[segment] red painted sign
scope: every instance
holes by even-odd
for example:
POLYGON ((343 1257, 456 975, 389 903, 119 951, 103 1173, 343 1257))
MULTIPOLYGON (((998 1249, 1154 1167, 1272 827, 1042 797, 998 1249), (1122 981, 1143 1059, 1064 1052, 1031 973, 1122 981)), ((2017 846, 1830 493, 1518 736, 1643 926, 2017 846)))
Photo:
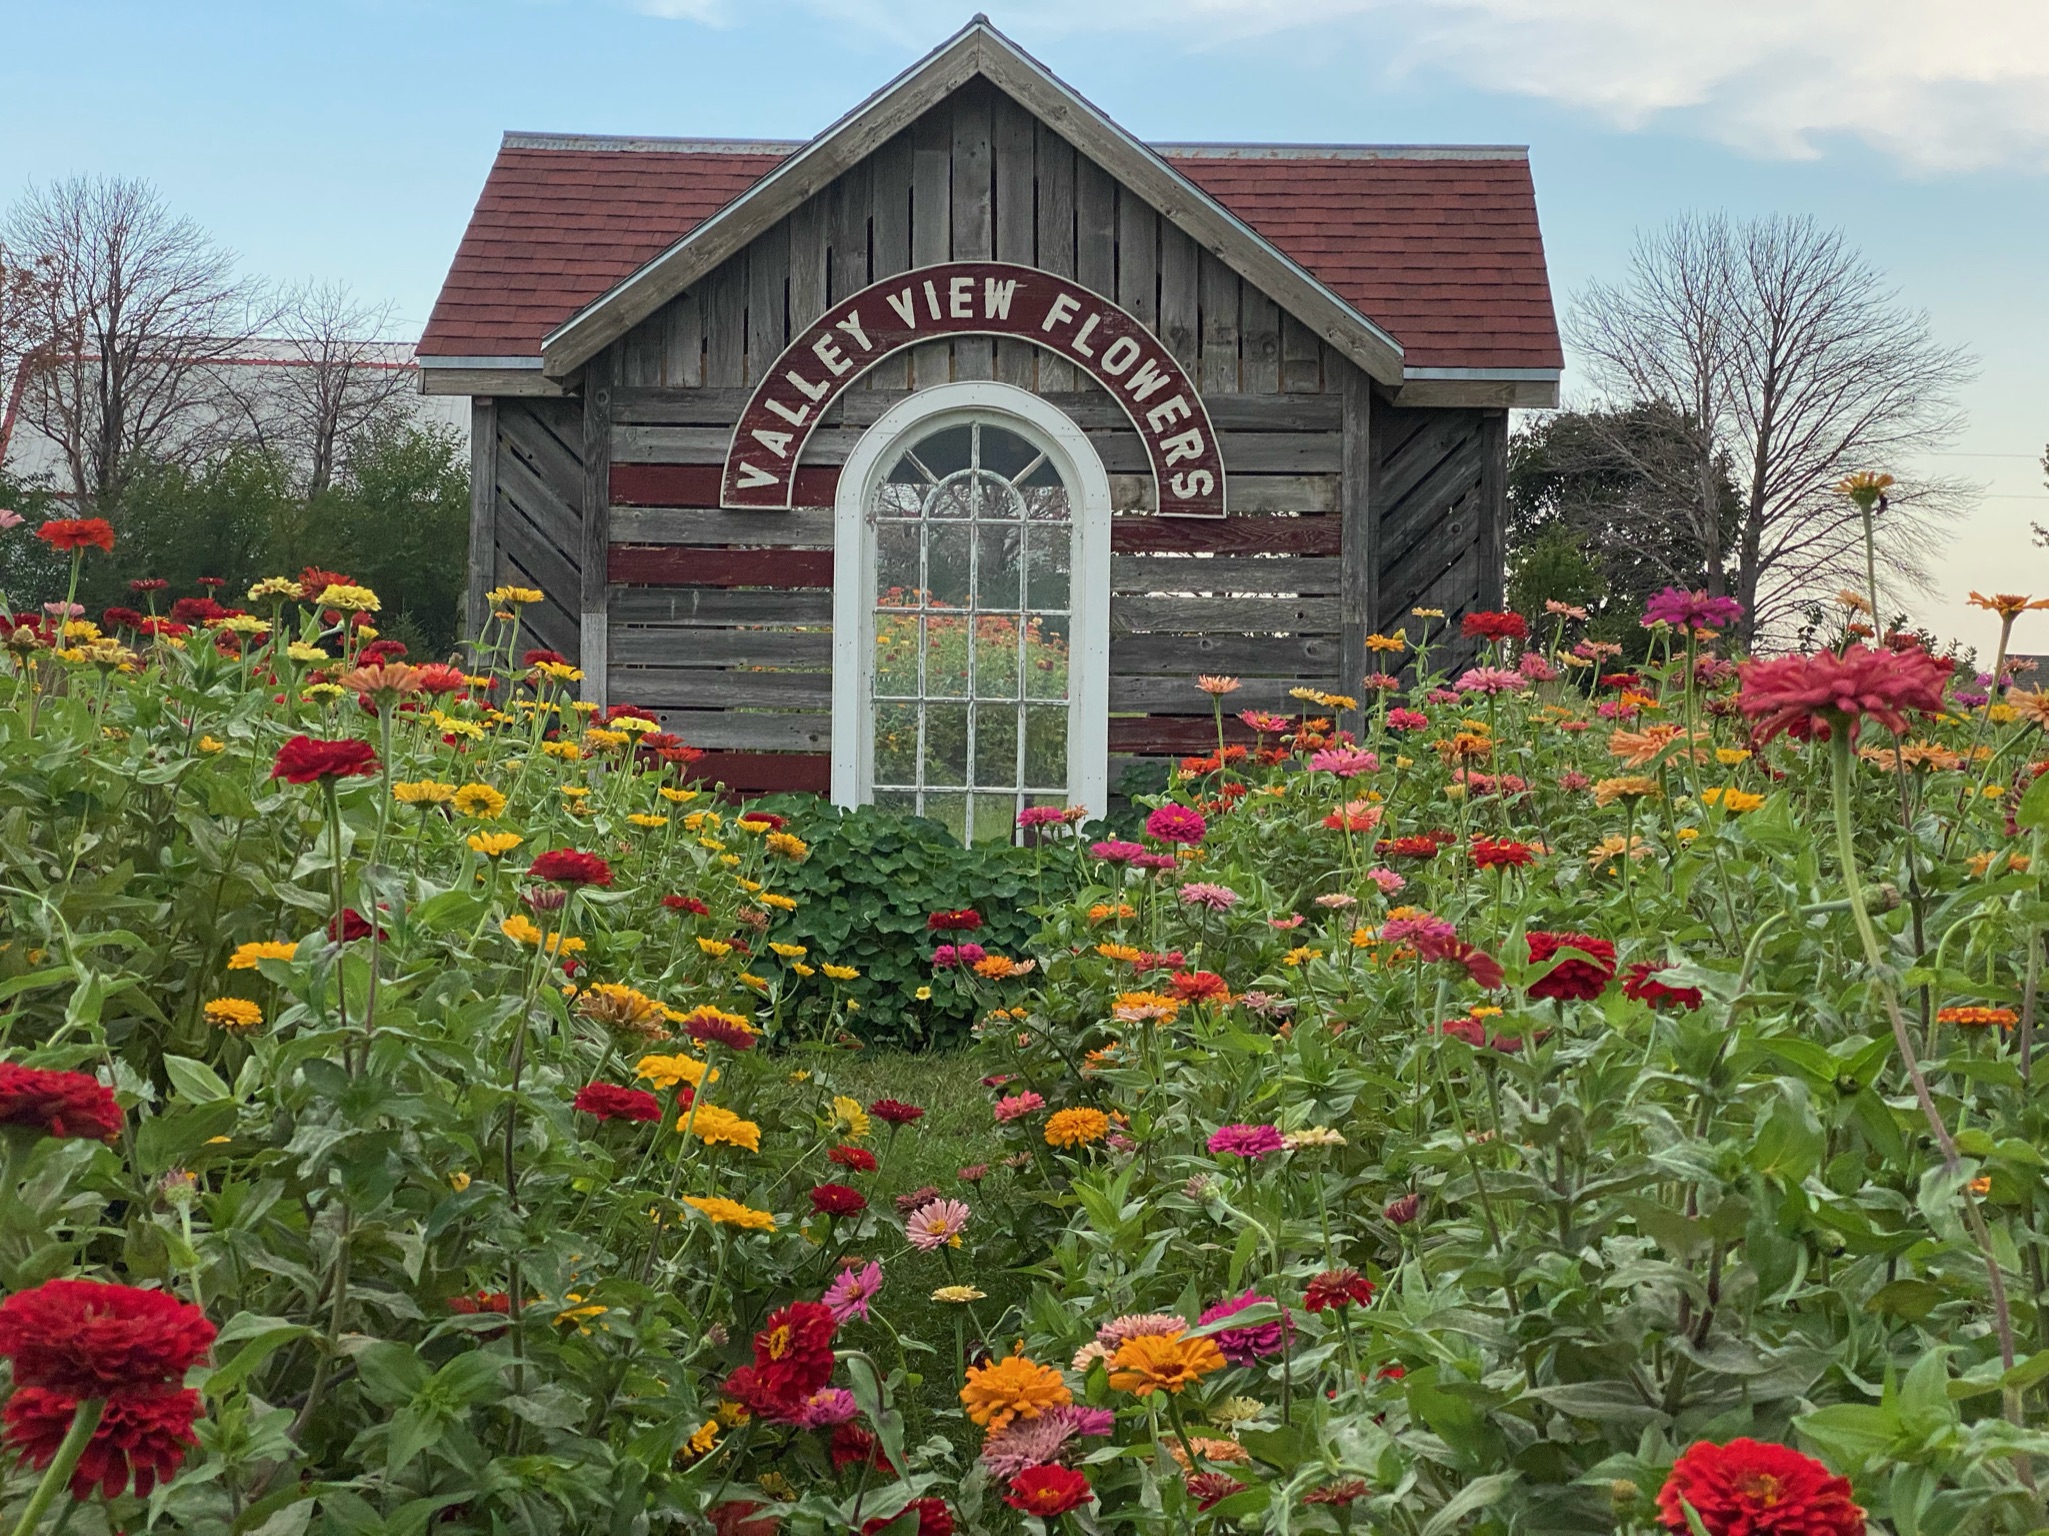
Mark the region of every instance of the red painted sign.
POLYGON ((1215 432, 1193 383, 1160 341, 1129 313, 1069 279, 1024 266, 998 262, 962 262, 918 269, 872 285, 832 307, 792 341, 756 388, 736 427, 724 468, 720 505, 735 509, 791 508, 798 464, 810 436, 840 392, 878 362, 919 342, 980 333, 1031 342, 1081 367, 1121 405, 1145 446, 1157 481, 1160 515, 1219 518, 1225 514, 1223 465, 1215 432))

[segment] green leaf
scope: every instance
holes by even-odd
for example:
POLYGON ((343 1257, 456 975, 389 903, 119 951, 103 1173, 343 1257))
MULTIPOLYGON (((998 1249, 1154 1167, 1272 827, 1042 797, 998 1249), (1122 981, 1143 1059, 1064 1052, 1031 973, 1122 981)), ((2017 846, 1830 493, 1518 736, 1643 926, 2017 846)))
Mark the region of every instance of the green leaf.
POLYGON ((1420 1536, 1448 1536, 1466 1516, 1494 1504, 1504 1497, 1521 1476, 1518 1472, 1493 1474, 1475 1479, 1464 1487, 1423 1526, 1420 1536))
POLYGON ((2023 796, 2015 812, 2015 820, 2020 827, 2030 829, 2049 827, 2049 774, 2035 779, 2023 796))
POLYGON ((191 1058, 166 1053, 162 1058, 167 1073, 175 1089, 188 1100, 196 1104, 205 1104, 229 1099, 233 1096, 227 1084, 207 1065, 191 1058))
POLYGON ((1883 1286, 1866 1301, 1864 1309, 1875 1314, 1895 1316, 1909 1322, 1920 1323, 1942 1302, 1952 1299, 1951 1291, 1926 1281, 1915 1279, 1900 1279, 1883 1286))

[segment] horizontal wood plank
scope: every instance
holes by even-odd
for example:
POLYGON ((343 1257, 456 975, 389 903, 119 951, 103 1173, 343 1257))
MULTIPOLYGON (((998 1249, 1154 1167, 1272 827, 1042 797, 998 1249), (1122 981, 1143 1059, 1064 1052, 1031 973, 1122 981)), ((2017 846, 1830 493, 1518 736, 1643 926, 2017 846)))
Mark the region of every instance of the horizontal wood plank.
MULTIPOLYGON (((1207 755, 1215 750, 1219 737, 1214 719, 1172 716, 1113 716, 1109 722, 1109 751, 1146 756, 1170 756, 1207 755)), ((1223 721, 1224 742, 1251 745, 1257 738, 1254 732, 1228 714, 1223 721)))
POLYGON ((1112 559, 1111 584, 1112 593, 1287 593, 1305 595, 1336 595, 1341 589, 1341 560, 1329 558, 1289 557, 1255 557, 1143 556, 1118 555, 1112 559))
POLYGON ((831 677, 829 672, 729 670, 667 666, 615 667, 612 676, 614 693, 648 707, 707 710, 829 710, 831 703, 831 677))
MULTIPOLYGON (((638 426, 719 426, 730 432, 752 395, 748 389, 615 389, 612 413, 616 424, 638 426)), ((1205 402, 1212 424, 1220 431, 1337 431, 1341 424, 1339 399, 1335 396, 1245 395, 1218 396, 1205 402)), ((1039 395, 1085 430, 1119 430, 1129 428, 1129 416, 1104 390, 1049 390, 1039 395)), ((911 394, 905 389, 876 389, 842 393, 822 418, 823 426, 866 428, 911 394)))
POLYGON ((1293 634, 1338 631, 1338 602, 1332 597, 1156 597, 1114 596, 1110 606, 1110 628, 1113 635, 1159 632, 1198 634, 1293 634))
POLYGON ((815 668, 831 664, 832 637, 829 632, 785 629, 719 629, 676 626, 615 626, 610 629, 610 655, 614 666, 815 668))
MULTIPOLYGON (((1341 441, 1331 432, 1231 432, 1218 429, 1218 448, 1229 470, 1241 473, 1337 473, 1341 468, 1341 441)), ((611 438, 614 463, 640 465, 676 464, 723 465, 731 440, 731 432, 724 427, 639 425, 614 427, 611 438)), ((1089 440, 1107 471, 1114 473, 1149 473, 1150 462, 1140 438, 1128 429, 1089 432, 1089 440)), ((843 465, 866 430, 847 427, 817 429, 803 448, 805 467, 843 465)), ((615 481, 614 500, 642 499, 618 494, 615 481)), ((798 501, 806 503, 800 481, 798 501)))
MULTIPOLYGON (((1154 714, 1213 716, 1211 698, 1196 686, 1194 672, 1177 675, 1111 676, 1109 689, 1110 709, 1115 712, 1139 711, 1154 714)), ((1296 687, 1330 690, 1336 685, 1331 675, 1309 677, 1243 678, 1239 689, 1223 698, 1225 716, 1247 709, 1296 712, 1304 706, 1289 696, 1289 690, 1296 687)))
POLYGON ((1112 550, 1118 554, 1194 553, 1338 555, 1341 551, 1340 521, 1334 516, 1297 517, 1258 514, 1212 519, 1119 516, 1111 519, 1112 550))
POLYGON ((1336 636, 1243 637, 1239 635, 1145 635, 1112 637, 1110 665, 1111 674, 1216 673, 1236 675, 1298 676, 1334 673, 1339 661, 1339 645, 1336 636))
POLYGON ((679 736, 689 746, 707 750, 788 751, 814 752, 831 750, 831 715, 822 712, 776 713, 754 711, 663 708, 649 705, 660 716, 663 728, 679 736))
POLYGON ((834 517, 830 508, 801 508, 776 511, 673 507, 631 507, 614 504, 610 515, 613 543, 721 545, 832 548, 834 541, 834 517))
POLYGON ((815 590, 786 591, 688 587, 620 587, 613 591, 608 608, 612 625, 726 626, 731 625, 815 625, 829 628, 832 620, 832 599, 828 593, 815 590))
MULTIPOLYGON (((1336 475, 1241 474, 1226 469, 1226 503, 1231 513, 1330 513, 1338 509, 1340 478, 1336 475)), ((1110 475, 1112 506, 1121 512, 1137 510, 1152 511, 1157 507, 1157 484, 1150 473, 1110 475)))
POLYGON ((715 752, 708 752, 687 771, 689 781, 707 784, 717 783, 739 792, 760 794, 810 792, 822 794, 830 792, 831 754, 715 752))
POLYGON ((612 545, 609 551, 609 576, 612 583, 661 586, 668 585, 724 587, 831 588, 833 557, 830 551, 783 549, 729 549, 674 545, 612 545))
MULTIPOLYGON (((717 509, 720 495, 719 465, 613 463, 610 484, 615 507, 717 509)), ((1231 472, 1226 477, 1226 503, 1234 513, 1323 513, 1337 511, 1340 480, 1335 474, 1260 474, 1231 472)), ((806 466, 798 470, 796 490, 797 512, 831 508, 837 493, 839 466, 806 466)), ((1112 507, 1121 512, 1150 511, 1157 507, 1157 484, 1149 471, 1110 475, 1112 507)), ((731 516, 770 519, 794 514, 759 510, 731 516)), ((781 540, 744 540, 748 542, 785 542, 781 540)))

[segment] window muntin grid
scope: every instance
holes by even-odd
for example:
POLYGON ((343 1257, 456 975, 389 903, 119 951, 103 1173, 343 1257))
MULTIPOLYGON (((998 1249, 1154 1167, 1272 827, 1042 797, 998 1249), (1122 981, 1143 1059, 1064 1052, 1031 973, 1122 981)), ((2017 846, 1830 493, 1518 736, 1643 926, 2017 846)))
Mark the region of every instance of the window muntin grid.
POLYGON ((1048 452, 1006 422, 958 418, 898 451, 868 497, 876 563, 870 621, 874 644, 867 703, 873 714, 870 784, 875 802, 932 815, 968 843, 1011 840, 1018 811, 1028 805, 1066 802, 1075 525, 1070 492, 1048 452))

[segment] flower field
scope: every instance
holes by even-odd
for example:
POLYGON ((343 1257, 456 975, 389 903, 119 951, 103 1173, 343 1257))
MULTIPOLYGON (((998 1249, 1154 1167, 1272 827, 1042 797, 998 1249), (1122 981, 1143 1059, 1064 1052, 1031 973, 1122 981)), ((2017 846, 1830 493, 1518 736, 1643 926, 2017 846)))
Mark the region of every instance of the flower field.
MULTIPOLYGON (((1728 600, 1674 592, 1653 604, 1650 659, 1626 671, 1571 613, 1411 617, 1354 698, 1308 693, 1292 715, 1232 710, 1233 679, 1208 677, 1219 746, 1114 826, 1029 810, 1028 846, 943 865, 857 815, 722 799, 651 713, 578 704, 575 669, 522 643, 514 588, 470 667, 413 663, 375 638, 376 593, 311 570, 234 595, 150 591, 95 620, 57 604, 8 622, 0 723, 0 1357, 8 1362, 0 1516, 17 1535, 182 1529, 222 1536, 1050 1531, 1688 1532, 1735 1536, 2041 1531, 2049 1460, 2049 1187, 2031 1078, 2043 941, 2049 697, 1868 633, 1847 601, 1815 654, 1735 663, 1720 654, 1728 600), (879 1043, 942 1036, 948 1018, 971 1024, 970 1054, 871 1061, 879 1043), (864 859, 878 893, 854 923, 832 917, 864 859)), ((42 531, 82 561, 106 546, 83 519, 42 531)))

